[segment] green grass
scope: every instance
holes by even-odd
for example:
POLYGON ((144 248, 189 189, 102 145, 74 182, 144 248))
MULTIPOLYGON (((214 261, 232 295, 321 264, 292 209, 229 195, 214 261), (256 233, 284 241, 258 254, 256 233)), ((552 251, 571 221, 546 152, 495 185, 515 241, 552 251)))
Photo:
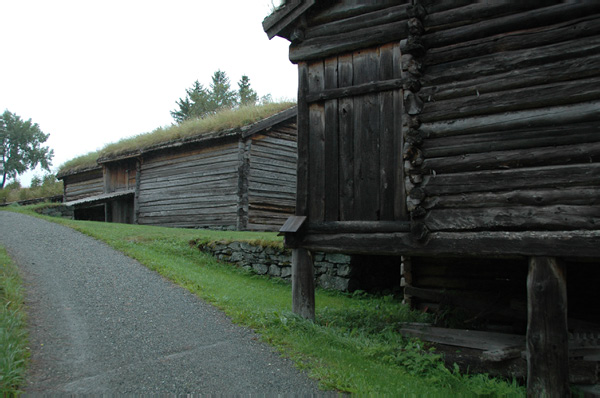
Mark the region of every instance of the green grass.
POLYGON ((117 142, 107 144, 101 149, 69 160, 59 167, 59 175, 89 168, 97 165, 96 160, 100 158, 112 157, 142 150, 146 148, 176 140, 199 136, 203 134, 237 128, 249 125, 292 107, 296 103, 290 102, 282 102, 278 103, 269 103, 262 105, 243 106, 235 109, 226 109, 202 119, 189 120, 177 125, 173 125, 166 127, 160 127, 149 133, 145 133, 123 139, 117 142))
POLYGON ((96 160, 100 157, 100 151, 98 150, 81 155, 67 161, 60 166, 59 167, 58 175, 85 170, 86 169, 91 169, 95 167, 99 167, 96 160))
POLYGON ((217 262, 212 256, 200 252, 189 244, 189 240, 257 240, 279 244, 280 238, 273 233, 259 233, 193 230, 75 221, 54 219, 59 222, 101 240, 132 257, 226 312, 234 322, 254 329, 261 335, 263 340, 273 345, 319 382, 322 388, 367 395, 420 396, 525 396, 524 389, 515 384, 493 379, 483 375, 466 375, 457 369, 449 370, 444 367, 441 358, 417 340, 403 338, 397 331, 401 321, 425 321, 425 314, 412 311, 392 297, 375 297, 359 293, 351 295, 316 289, 316 322, 312 323, 291 314, 291 286, 285 282, 255 275, 243 269, 217 262))
POLYGON ((19 393, 19 386, 23 385, 29 352, 27 348, 27 337, 24 308, 24 294, 17 269, 8 256, 4 248, 0 246, 0 395, 5 396, 15 395, 19 393))

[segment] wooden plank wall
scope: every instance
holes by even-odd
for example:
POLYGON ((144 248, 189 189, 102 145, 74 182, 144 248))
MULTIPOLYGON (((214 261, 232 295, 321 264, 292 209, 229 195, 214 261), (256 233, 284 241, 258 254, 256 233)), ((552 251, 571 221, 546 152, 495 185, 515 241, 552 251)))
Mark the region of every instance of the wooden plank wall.
POLYGON ((290 215, 294 214, 296 195, 297 135, 297 128, 295 123, 287 123, 275 127, 267 133, 252 135, 249 150, 248 199, 248 221, 246 229, 255 230, 278 230, 290 215))
MULTIPOLYGON (((399 43, 392 43, 318 61, 299 64, 300 75, 305 74, 307 90, 305 99, 298 100, 308 103, 306 127, 299 121, 299 150, 306 152, 299 157, 307 156, 306 172, 299 168, 299 185, 301 177, 306 179, 307 198, 299 197, 300 201, 305 201, 310 222, 401 220, 405 218, 401 152, 402 144, 402 90, 398 87, 401 73, 399 43)), ((304 109, 299 106, 299 119, 304 109)))
POLYGON ((78 200, 84 198, 102 194, 104 189, 103 173, 101 169, 94 170, 64 177, 64 201, 71 201, 78 200))
POLYGON ((423 163, 407 172, 423 176, 421 205, 428 210, 424 220, 429 231, 501 231, 600 230, 600 46, 600 2, 520 2, 501 1, 492 3, 480 2, 438 12, 430 8, 422 19, 424 30, 422 41, 427 51, 422 59, 424 72, 419 95, 424 104, 420 115, 420 132, 425 137, 421 147, 423 163))
POLYGON ((235 228, 237 220, 238 188, 238 140, 228 143, 223 143, 206 148, 158 155, 154 157, 146 156, 143 161, 140 172, 141 178, 139 185, 138 212, 137 219, 140 224, 195 228, 203 227, 224 228, 235 228))
POLYGON ((343 3, 314 8, 313 14, 308 16, 305 39, 290 46, 290 59, 299 64, 298 125, 298 148, 299 152, 297 214, 307 215, 311 223, 343 221, 385 221, 404 220, 406 216, 403 185, 402 162, 402 78, 399 40, 406 36, 409 4, 395 1, 384 1, 371 4, 343 3))
POLYGON ((136 184, 136 159, 128 159, 125 160, 114 162, 104 164, 104 185, 105 183, 104 193, 109 193, 119 191, 134 189, 136 184))

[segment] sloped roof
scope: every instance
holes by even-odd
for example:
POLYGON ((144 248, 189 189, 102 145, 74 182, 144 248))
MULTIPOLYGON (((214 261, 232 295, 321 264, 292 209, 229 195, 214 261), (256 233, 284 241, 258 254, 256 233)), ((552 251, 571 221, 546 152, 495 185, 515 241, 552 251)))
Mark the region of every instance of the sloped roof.
POLYGON ((121 191, 97 195, 63 203, 64 205, 76 207, 81 206, 88 206, 103 203, 109 200, 122 197, 130 196, 135 194, 135 190, 129 189, 131 190, 121 191))

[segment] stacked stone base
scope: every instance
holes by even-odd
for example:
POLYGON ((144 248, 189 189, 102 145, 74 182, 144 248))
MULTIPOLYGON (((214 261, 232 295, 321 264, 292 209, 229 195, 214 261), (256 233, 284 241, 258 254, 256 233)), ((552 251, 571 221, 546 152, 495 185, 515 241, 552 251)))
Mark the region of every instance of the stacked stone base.
MULTIPOLYGON (((213 242, 206 244, 196 244, 201 251, 211 254, 221 261, 232 263, 261 275, 267 275, 285 280, 291 280, 291 250, 273 246, 266 246, 244 242, 213 242)), ((315 253, 313 258, 315 269, 315 279, 318 286, 328 289, 333 289, 341 291, 351 291, 357 289, 357 282, 354 277, 351 261, 351 256, 341 254, 315 253)))

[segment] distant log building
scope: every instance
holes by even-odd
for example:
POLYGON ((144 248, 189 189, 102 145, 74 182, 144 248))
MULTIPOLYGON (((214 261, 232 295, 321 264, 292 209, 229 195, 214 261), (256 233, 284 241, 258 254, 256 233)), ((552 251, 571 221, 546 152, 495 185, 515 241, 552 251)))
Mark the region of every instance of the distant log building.
MULTIPOLYGON (((314 316, 311 251, 404 256, 403 268, 406 297, 413 305, 431 308, 442 303, 460 304, 485 320, 528 323, 528 357, 531 365, 529 383, 541 383, 537 392, 557 389, 557 396, 564 396, 567 355, 567 273, 569 278, 569 316, 600 324, 597 284, 600 280, 600 5, 599 1, 479 2, 466 0, 358 1, 289 0, 262 23, 269 37, 280 36, 290 41, 290 60, 299 65, 297 211, 282 229, 288 245, 294 248, 294 310, 307 317, 314 316), (550 360, 545 355, 553 345, 560 347, 550 360)), ((574 320, 568 326, 582 325, 574 320)))
POLYGON ((159 144, 128 153, 98 159, 99 167, 60 174, 65 186, 65 202, 75 207, 75 218, 138 224, 193 228, 220 228, 246 230, 277 230, 294 210, 295 203, 296 143, 296 108, 293 107, 256 123, 244 127, 208 133, 159 144))

